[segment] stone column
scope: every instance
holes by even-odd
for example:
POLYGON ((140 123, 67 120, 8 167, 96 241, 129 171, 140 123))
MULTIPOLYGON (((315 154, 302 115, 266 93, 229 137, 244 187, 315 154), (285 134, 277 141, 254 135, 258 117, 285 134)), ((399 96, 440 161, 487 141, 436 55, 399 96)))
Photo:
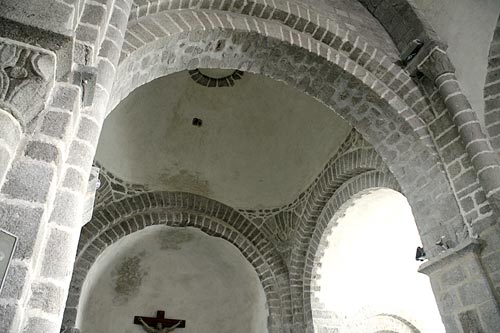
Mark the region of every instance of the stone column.
POLYGON ((49 204, 56 173, 57 148, 52 144, 49 136, 40 136, 35 139, 35 135, 40 134, 41 129, 37 127, 40 117, 47 109, 55 81, 56 57, 54 53, 48 50, 9 39, 0 38, 0 151, 6 150, 7 155, 1 156, 0 187, 0 227, 18 237, 17 244, 0 297, 0 332, 19 332, 19 326, 26 309, 26 296, 30 290, 33 265, 39 253, 39 245, 44 233, 46 222, 44 214, 49 204))
MULTIPOLYGON (((4 133, 4 114, 0 113, 0 155, 6 147, 9 152, 7 166, 0 165, 0 227, 18 236, 18 244, 0 298, 0 332, 28 332, 59 333, 82 222, 82 211, 89 175, 113 80, 128 20, 132 0, 115 0, 102 3, 92 2, 85 4, 83 16, 67 12, 70 22, 80 23, 76 31, 72 28, 56 34, 42 29, 26 40, 44 40, 45 49, 0 37, 0 109, 8 114, 8 121, 15 119, 20 125, 20 133, 13 136, 4 133), (89 78, 76 64, 84 65, 84 70, 98 68, 101 79, 96 89, 96 97, 92 105, 89 78), (15 158, 11 148, 18 141, 15 158), (80 22, 72 18, 81 17, 80 22)), ((29 27, 8 22, 13 31, 4 31, 14 38, 24 38, 30 31, 29 27)), ((59 19, 64 20, 57 10, 61 7, 50 5, 59 19)), ((44 18, 53 24, 50 10, 44 18)), ((60 3, 64 7, 73 7, 72 3, 60 3)))
MULTIPOLYGON (((419 271, 429 276, 441 315, 446 328, 447 332, 495 332, 500 331, 500 314, 499 303, 492 284, 482 264, 480 254, 485 242, 475 237, 473 230, 469 230, 469 236, 453 248, 445 250, 422 265, 419 271)), ((420 71, 437 86, 440 95, 455 125, 478 176, 481 185, 485 192, 489 203, 496 214, 500 214, 500 159, 498 155, 492 148, 489 140, 483 131, 476 114, 461 89, 455 74, 455 69, 444 50, 445 46, 435 42, 429 42, 409 65, 407 69, 411 72, 420 71)))
POLYGON ((432 287, 447 332, 461 332, 465 333, 472 332, 483 333, 500 331, 500 312, 494 292, 482 266, 480 259, 480 253, 483 246, 483 241, 470 238, 452 249, 448 249, 422 265, 419 270, 430 277, 432 287))
MULTIPOLYGON (((112 87, 131 8, 132 0, 116 0, 110 10, 109 19, 104 26, 99 22, 93 22, 103 39, 95 41, 94 50, 99 53, 92 60, 85 58, 85 65, 89 75, 97 74, 95 89, 91 101, 88 94, 91 85, 84 75, 72 72, 80 78, 75 82, 85 82, 84 96, 77 96, 80 102, 78 116, 74 125, 74 134, 68 142, 68 149, 61 170, 61 175, 55 194, 51 213, 48 219, 49 224, 33 279, 32 290, 27 302, 32 315, 24 319, 22 326, 26 332, 58 333, 62 324, 63 332, 78 332, 77 328, 66 325, 75 322, 76 313, 63 313, 71 280, 81 278, 72 275, 79 237, 83 222, 85 194, 93 189, 89 188, 89 177, 100 133, 106 113, 109 97, 112 87), (47 325, 40 329, 39 322, 47 325), (45 318, 51 318, 51 323, 46 322, 45 318)), ((69 85, 64 87, 64 96, 75 96, 74 86, 69 85)), ((81 32, 88 28, 91 23, 87 22, 82 25, 81 32)), ((83 38, 77 30, 77 38, 83 38)), ((76 62, 82 59, 72 59, 76 62)), ((93 15, 88 17, 96 19, 93 15)))
POLYGON ((476 114, 461 89, 458 81, 455 75, 455 69, 445 52, 438 45, 434 45, 430 50, 417 65, 417 69, 434 82, 438 88, 441 96, 447 108, 450 113, 465 146, 466 150, 477 173, 482 187, 485 190, 486 196, 493 210, 500 215, 500 159, 497 153, 493 149, 489 140, 482 130, 481 126, 476 114))

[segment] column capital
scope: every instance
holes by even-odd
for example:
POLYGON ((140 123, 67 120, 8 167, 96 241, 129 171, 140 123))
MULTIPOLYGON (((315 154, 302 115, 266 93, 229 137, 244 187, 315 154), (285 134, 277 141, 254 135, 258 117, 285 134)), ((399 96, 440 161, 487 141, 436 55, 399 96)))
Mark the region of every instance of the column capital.
POLYGON ((43 109, 50 96, 55 81, 56 59, 55 54, 48 50, 13 40, 0 37, 0 107, 12 114, 18 120, 22 126, 26 125, 38 115, 43 109))
POLYGON ((438 46, 433 46, 418 64, 417 69, 434 82, 438 79, 441 75, 451 73, 455 73, 455 67, 451 62, 446 52, 438 46))
POLYGON ((427 275, 431 274, 435 271, 444 267, 469 254, 476 255, 480 253, 485 244, 484 240, 477 238, 467 238, 456 246, 447 250, 436 256, 430 259, 419 267, 418 271, 427 275))
POLYGON ((441 41, 437 40, 428 40, 423 45, 416 53, 414 57, 406 64, 406 69, 411 75, 415 75, 419 72, 423 74, 433 82, 435 82, 437 78, 444 74, 451 73, 455 73, 455 67, 451 62, 447 54, 447 45, 441 41))

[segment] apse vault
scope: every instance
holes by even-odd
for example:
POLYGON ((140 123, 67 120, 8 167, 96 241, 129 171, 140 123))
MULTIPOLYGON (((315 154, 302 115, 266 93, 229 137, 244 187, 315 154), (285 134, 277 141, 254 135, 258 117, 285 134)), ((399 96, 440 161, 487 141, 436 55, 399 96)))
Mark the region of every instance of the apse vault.
POLYGON ((263 333, 268 331, 267 326, 268 311, 264 291, 255 271, 238 249, 227 241, 209 236, 194 228, 175 228, 164 226, 152 226, 121 239, 106 249, 98 258, 90 271, 82 288, 77 322, 82 333, 137 333, 144 332, 143 327, 133 324, 135 316, 155 317, 158 310, 165 311, 166 317, 186 320, 182 333, 216 332, 221 333, 263 333))

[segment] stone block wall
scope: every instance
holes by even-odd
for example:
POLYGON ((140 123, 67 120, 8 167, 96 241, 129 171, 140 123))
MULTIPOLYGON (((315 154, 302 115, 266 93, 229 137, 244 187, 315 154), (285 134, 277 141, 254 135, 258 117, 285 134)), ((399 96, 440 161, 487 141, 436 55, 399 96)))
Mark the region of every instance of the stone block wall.
POLYGON ((422 265, 420 271, 430 276, 432 286, 443 321, 448 332, 468 332, 472 331, 483 332, 497 331, 500 324, 500 313, 497 303, 497 297, 488 280, 487 275, 483 269, 479 253, 484 245, 483 240, 472 239, 457 247, 442 253, 436 258, 422 265))
MULTIPOLYGON (((328 8, 318 2, 202 1, 40 1, 36 3, 7 0, 0 12, 0 26, 9 28, 9 37, 17 36, 26 43, 0 38, 0 125, 8 131, 0 132, 0 226, 20 237, 0 304, 1 330, 58 332, 79 237, 83 199, 104 116, 131 91, 155 78, 175 71, 200 67, 237 69, 262 74, 287 83, 324 103, 351 123, 374 148, 370 154, 350 152, 324 170, 303 198, 277 212, 237 212, 224 208, 223 221, 244 224, 250 244, 238 237, 237 232, 209 219, 176 214, 161 216, 154 212, 147 218, 138 213, 126 220, 138 204, 148 208, 164 203, 165 196, 136 190, 131 197, 120 197, 119 190, 101 196, 109 201, 96 216, 97 226, 85 228, 79 244, 91 241, 102 242, 101 248, 81 247, 78 259, 86 269, 102 248, 134 228, 160 222, 193 223, 213 233, 236 241, 255 267, 274 266, 275 270, 264 268, 260 274, 270 284, 268 301, 273 311, 271 328, 300 332, 311 329, 310 286, 314 248, 320 243, 319 218, 332 195, 344 184, 347 197, 356 187, 352 178, 365 185, 393 177, 412 205, 424 245, 439 263, 442 255, 434 243, 442 234, 450 238, 451 252, 466 248, 470 237, 477 233, 486 241, 483 251, 467 257, 477 270, 466 275, 467 285, 488 291, 479 301, 463 292, 460 301, 446 321, 464 331, 471 327, 494 328, 498 297, 498 233, 494 196, 490 196, 491 186, 477 175, 486 171, 477 167, 478 156, 471 154, 470 145, 476 145, 457 123, 449 102, 435 84, 412 78, 415 72, 395 61, 399 52, 416 36, 433 40, 433 33, 408 1, 360 1, 366 9, 346 1, 331 2, 328 8), (88 73, 97 73, 94 87, 76 73, 83 68, 88 73), (37 47, 33 37, 26 36, 26 26, 33 26, 43 48, 37 47), (384 169, 370 167, 371 162, 383 161, 384 169), (127 218, 113 208, 115 203, 126 212, 127 218), (270 256, 264 260, 256 255, 260 250, 270 256), (355 171, 344 167, 350 164, 359 166, 355 171), (402 28, 406 22, 412 22, 412 29, 402 28), (13 86, 19 93, 10 95, 13 86)), ((456 266, 459 260, 429 273, 433 280, 440 281, 439 271, 456 266)), ((488 99, 492 116, 496 111, 494 93, 488 99)), ((182 206, 184 195, 174 195, 176 203, 182 206)), ((74 272, 73 280, 83 280, 84 273, 74 272)), ((435 294, 440 295, 442 285, 435 281, 435 294)), ((495 74, 495 49, 490 62, 495 74)), ((486 89, 494 89, 494 77, 486 89)), ((492 134, 495 128, 494 121, 488 129, 492 134)))
POLYGON ((490 48, 488 59, 488 70, 484 89, 485 109, 485 125, 491 140, 493 146, 499 153, 500 149, 500 18, 495 30, 490 48))

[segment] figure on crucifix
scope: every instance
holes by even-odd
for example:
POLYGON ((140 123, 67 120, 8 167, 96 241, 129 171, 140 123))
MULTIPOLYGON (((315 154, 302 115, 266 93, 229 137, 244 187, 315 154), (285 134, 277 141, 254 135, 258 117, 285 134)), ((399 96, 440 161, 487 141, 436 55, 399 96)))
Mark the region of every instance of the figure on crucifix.
POLYGON ((146 332, 153 333, 163 333, 170 332, 174 330, 180 325, 182 321, 176 322, 178 323, 171 327, 163 327, 162 323, 157 323, 156 328, 154 328, 148 325, 142 318, 143 317, 139 317, 139 320, 146 332))
POLYGON ((185 328, 185 320, 175 319, 169 319, 165 318, 165 311, 157 311, 157 317, 150 317, 134 316, 134 324, 141 325, 146 332, 151 333, 165 333, 170 332, 178 328, 185 328))

